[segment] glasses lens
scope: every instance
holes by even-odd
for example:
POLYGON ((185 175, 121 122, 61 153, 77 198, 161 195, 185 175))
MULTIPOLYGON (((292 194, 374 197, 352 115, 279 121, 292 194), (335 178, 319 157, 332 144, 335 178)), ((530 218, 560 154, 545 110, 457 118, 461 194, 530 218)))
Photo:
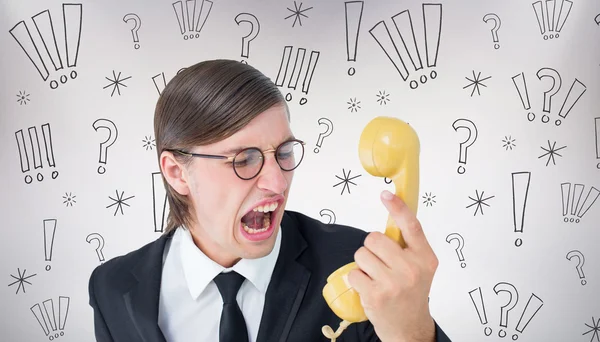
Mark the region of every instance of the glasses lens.
POLYGON ((302 144, 298 141, 290 141, 283 144, 278 148, 276 157, 278 162, 280 166, 283 170, 290 171, 294 169, 299 165, 303 158, 304 152, 304 148, 302 144))
POLYGON ((242 151, 236 155, 233 161, 233 165, 238 176, 245 179, 248 179, 253 177, 259 172, 262 165, 262 154, 259 150, 254 148, 250 148, 242 151))

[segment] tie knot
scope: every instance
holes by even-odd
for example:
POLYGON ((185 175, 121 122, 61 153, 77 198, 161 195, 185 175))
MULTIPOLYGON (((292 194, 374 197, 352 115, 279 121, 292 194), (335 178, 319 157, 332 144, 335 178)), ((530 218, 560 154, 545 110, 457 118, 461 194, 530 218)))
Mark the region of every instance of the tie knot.
POLYGON ((246 278, 234 271, 230 271, 232 272, 221 273, 214 278, 214 280, 220 292, 223 299, 224 303, 232 303, 236 301, 237 292, 246 278))

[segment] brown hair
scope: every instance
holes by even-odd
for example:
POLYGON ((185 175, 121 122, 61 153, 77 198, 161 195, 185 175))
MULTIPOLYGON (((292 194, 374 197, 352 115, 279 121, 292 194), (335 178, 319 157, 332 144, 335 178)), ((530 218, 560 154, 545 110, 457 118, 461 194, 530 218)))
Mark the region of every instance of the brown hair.
MULTIPOLYGON (((233 60, 218 59, 201 62, 181 70, 166 86, 157 101, 154 119, 154 131, 158 158, 165 149, 188 149, 192 147, 217 142, 232 135, 241 129, 257 116, 274 105, 284 104, 289 117, 289 112, 286 102, 278 88, 268 77, 252 66, 233 60)), ((170 186, 163 175, 163 180, 169 205, 169 213, 164 235, 181 225, 190 226, 190 205, 187 196, 182 196, 170 186)), ((189 163, 191 157, 174 154, 183 163, 189 163)))

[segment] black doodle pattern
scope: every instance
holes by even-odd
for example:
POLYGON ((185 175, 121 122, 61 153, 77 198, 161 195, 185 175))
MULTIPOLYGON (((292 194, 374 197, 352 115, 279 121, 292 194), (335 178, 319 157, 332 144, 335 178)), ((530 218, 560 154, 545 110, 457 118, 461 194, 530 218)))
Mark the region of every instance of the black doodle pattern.
POLYGON ((41 39, 41 45, 37 43, 32 34, 33 30, 23 19, 8 31, 29 59, 44 81, 50 80, 49 84, 51 89, 57 89, 60 84, 66 84, 69 79, 76 79, 78 75, 76 70, 82 31, 83 5, 74 3, 64 3, 62 7, 62 18, 55 13, 53 22, 49 9, 47 9, 32 16, 33 26, 41 39), (61 23, 64 36, 58 36, 54 27, 58 28, 61 23), (47 55, 42 56, 41 51, 45 51, 47 55), (55 68, 49 71, 50 64, 55 68))
POLYGON ((44 334, 50 341, 65 336, 65 328, 69 316, 68 314, 71 302, 71 298, 67 296, 59 296, 57 302, 54 298, 50 298, 39 303, 37 303, 30 307, 30 310, 40 326, 44 334))
POLYGON ((117 139, 118 135, 118 130, 115 124, 112 120, 102 118, 95 120, 92 126, 96 132, 101 128, 108 131, 108 136, 105 141, 100 143, 100 150, 98 162, 103 165, 98 166, 97 170, 99 174, 105 174, 106 170, 105 166, 103 166, 107 164, 107 154, 108 148, 114 144, 117 139))
POLYGON ((461 268, 465 268, 466 266, 465 258, 463 252, 463 250, 465 243, 463 236, 457 233, 450 233, 446 238, 446 242, 450 243, 455 240, 458 241, 455 251, 457 255, 460 262, 461 268))
POLYGON ((184 40, 189 40, 198 39, 210 15, 213 6, 213 2, 209 0, 180 0, 172 3, 172 7, 174 11, 180 32, 184 40))
POLYGON ((426 3, 422 5, 422 21, 424 34, 425 58, 426 63, 424 67, 422 56, 423 52, 418 47, 416 37, 410 10, 406 10, 399 12, 391 17, 394 26, 409 57, 412 67, 410 67, 408 61, 403 58, 399 50, 400 42, 394 40, 388 26, 384 20, 380 21, 371 28, 369 32, 389 59, 404 81, 406 81, 410 78, 409 84, 411 89, 417 89, 419 84, 425 84, 428 80, 437 78, 437 72, 435 68, 437 64, 438 52, 440 44, 442 27, 442 4, 426 3), (420 72, 420 76, 411 76, 411 74, 418 74, 420 72), (425 72, 429 70, 429 78, 425 72))
POLYGON ((139 30, 141 26, 141 20, 139 16, 137 14, 133 13, 128 13, 123 17, 123 21, 126 23, 132 22, 134 23, 132 28, 131 29, 132 38, 134 43, 133 45, 136 50, 140 48, 141 46, 139 42, 139 30))
MULTIPOLYGON (((296 90, 299 81, 302 80, 301 88, 301 92, 307 95, 319 60, 320 52, 318 51, 311 51, 309 56, 306 48, 297 48, 294 59, 292 55, 294 48, 293 46, 285 46, 283 50, 281 61, 275 82, 278 87, 286 87, 289 89, 296 90), (287 78, 289 80, 287 86, 284 84, 287 78)), ((290 90, 285 96, 286 100, 289 102, 293 100, 293 96, 290 90)), ((302 97, 299 101, 300 106, 306 104, 308 101, 307 97, 302 97)))
POLYGON ((105 261, 105 256, 104 258, 103 250, 105 243, 104 237, 98 233, 90 233, 86 238, 86 242, 92 244, 92 241, 97 241, 97 245, 95 249, 99 262, 102 263, 105 261))
MULTIPOLYGON (((548 80, 552 87, 545 87, 546 90, 542 92, 543 96, 542 107, 542 114, 540 120, 543 123, 548 123, 551 118, 553 98, 561 90, 563 83, 561 75, 557 70, 547 67, 542 67, 535 73, 540 82, 548 80)), ((587 87, 579 80, 575 78, 564 96, 561 106, 557 114, 561 118, 555 119, 555 125, 560 126, 570 112, 587 90, 587 87)), ((528 111, 527 115, 527 119, 531 122, 535 121, 536 115, 532 108, 525 74, 522 72, 512 77, 513 82, 524 109, 528 111)))
MULTIPOLYGON (((238 26, 243 22, 248 23, 250 27, 249 33, 245 36, 242 37, 241 57, 245 58, 249 58, 250 42, 257 38, 260 31, 260 25, 259 21, 255 15, 248 13, 240 13, 235 17, 235 21, 238 26)), ((242 60, 243 63, 248 61, 242 60)))
POLYGON ((581 285, 585 285, 587 284, 587 280, 585 279, 585 275, 583 271, 583 267, 585 263, 585 258, 583 254, 583 253, 578 250, 571 250, 573 251, 569 251, 566 255, 566 259, 570 261, 575 258, 577 258, 577 264, 575 267, 576 270, 579 278, 581 282, 581 285))
POLYGON ((468 132, 467 138, 459 144, 459 163, 463 164, 458 167, 457 172, 460 174, 465 174, 466 169, 463 165, 466 165, 467 161, 467 149, 474 144, 477 139, 478 135, 477 127, 475 125, 472 120, 466 119, 458 119, 452 123, 452 127, 456 132, 461 128, 468 132))
MULTIPOLYGON (((35 169, 44 169, 44 159, 47 167, 52 168, 50 174, 52 179, 56 179, 60 173, 54 168, 56 167, 51 129, 49 122, 41 125, 39 131, 37 126, 32 126, 27 129, 27 136, 21 128, 15 134, 21 168, 21 170, 25 175, 24 181, 28 184, 32 184, 33 178, 30 174, 31 166, 35 169)), ((43 173, 39 171, 36 176, 37 181, 41 183, 44 179, 43 173)))
MULTIPOLYGON (((492 235, 499 249, 485 257, 502 257, 507 253, 522 253, 523 270, 540 247, 553 246, 553 271, 564 277, 564 296, 574 295, 568 291, 592 289, 597 267, 593 248, 576 241, 565 250, 554 232, 565 228, 578 241, 597 241, 600 188, 596 175, 600 167, 600 118, 598 114, 597 62, 585 64, 586 59, 599 60, 598 50, 591 48, 600 34, 600 6, 569 0, 535 0, 470 7, 470 0, 464 3, 375 3, 352 0, 326 6, 316 1, 273 1, 271 6, 258 1, 218 2, 207 0, 173 0, 166 3, 147 3, 154 9, 106 4, 103 12, 79 2, 50 4, 37 0, 18 5, 0 4, 7 17, 4 73, 12 83, 5 92, 7 142, 8 196, 27 196, 26 206, 7 211, 6 216, 32 217, 30 245, 8 250, 34 250, 32 260, 21 260, 21 255, 6 257, 5 291, 20 307, 6 307, 7 313, 30 309, 32 319, 13 327, 54 341, 68 334, 71 299, 79 304, 88 298, 65 296, 70 291, 47 286, 74 262, 66 253, 79 248, 90 270, 113 257, 104 251, 120 242, 114 236, 130 218, 156 237, 165 231, 170 208, 162 176, 155 164, 139 173, 132 173, 156 158, 156 140, 149 126, 153 117, 147 106, 161 95, 171 78, 202 58, 228 58, 261 66, 289 103, 292 120, 313 152, 301 168, 316 169, 315 176, 325 183, 325 189, 310 188, 311 205, 317 218, 325 224, 354 220, 352 215, 368 215, 363 206, 339 202, 357 197, 355 190, 373 176, 356 167, 359 126, 374 116, 391 116, 414 122, 421 139, 423 173, 419 215, 431 215, 440 225, 423 226, 429 238, 441 248, 436 253, 451 276, 458 278, 476 270, 480 242, 472 234, 472 222, 477 222, 477 230, 492 235), (74 220, 89 216, 93 221, 104 216, 110 221, 95 227, 71 226, 74 220), (479 223, 490 221, 503 222, 497 231, 479 223), (117 52, 113 46, 96 47, 109 40, 125 47, 117 52), (115 159, 114 150, 129 153, 126 161, 115 159), (457 206, 456 217, 445 217, 448 206, 457 206), (453 220, 460 222, 459 232, 443 223, 453 220), (431 183, 440 179, 451 187, 449 191, 431 183), (113 60, 95 55, 97 51, 119 57, 113 60), (548 230, 545 240, 535 238, 540 229, 548 230), (101 215, 84 211, 91 202, 101 215), (79 183, 101 187, 99 192, 83 187, 79 183), (539 214, 553 224, 541 227, 539 214), (72 240, 73 232, 83 229, 85 234, 72 240), (462 37, 455 29, 460 26, 470 35, 462 37), (141 191, 129 182, 142 182, 141 191), (156 47, 169 46, 156 55, 156 47), (508 246, 497 243, 508 237, 508 246)), ((478 318, 485 337, 504 339, 544 339, 532 333, 551 323, 540 312, 554 308, 554 300, 535 287, 529 290, 513 281, 486 286, 468 285, 460 302, 474 313, 472 317, 455 317, 448 325, 478 318)), ((584 312, 585 321, 564 316, 564 324, 574 328, 571 340, 586 339, 600 342, 600 321, 596 312, 584 312)), ((466 330, 452 339, 483 340, 478 326, 475 332, 466 330)), ((561 310, 581 310, 577 301, 561 310)), ((393 183, 384 177, 380 187, 393 183)), ((567 329, 552 321, 554 329, 567 329)))
MULTIPOLYGON (((493 288, 493 293, 504 298, 508 299, 505 305, 500 307, 500 321, 498 331, 498 336, 502 338, 507 337, 509 328, 509 314, 519 302, 519 292, 513 284, 506 282, 499 282, 493 288)), ((544 304, 543 300, 532 292, 524 307, 514 328, 515 332, 511 336, 511 340, 517 340, 537 314, 544 304)), ((494 330, 490 325, 487 316, 488 316, 482 288, 478 287, 468 292, 470 298, 478 316, 481 324, 484 325, 484 332, 485 336, 491 336, 494 330)), ((514 325, 515 319, 510 320, 514 325)), ((515 314, 510 314, 511 317, 515 314)))

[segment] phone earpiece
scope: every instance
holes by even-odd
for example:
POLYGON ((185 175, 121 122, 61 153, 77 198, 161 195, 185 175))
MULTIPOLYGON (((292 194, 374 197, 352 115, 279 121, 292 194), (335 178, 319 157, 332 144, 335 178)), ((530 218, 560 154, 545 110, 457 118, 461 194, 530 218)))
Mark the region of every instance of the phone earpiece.
MULTIPOLYGON (((415 214, 417 213, 419 188, 419 163, 420 143, 416 132, 410 125, 399 119, 390 117, 377 117, 366 126, 361 135, 359 143, 359 158, 365 170, 374 176, 390 178, 395 186, 395 192, 415 214)), ((405 243, 397 226, 390 215, 386 227, 385 234, 405 247, 405 243)))
MULTIPOLYGON (((395 186, 395 192, 416 215, 418 207, 419 181, 419 165, 420 143, 417 135, 414 129, 404 121, 391 117, 376 117, 367 124, 360 137, 358 150, 361 163, 364 169, 373 176, 390 178, 395 186)), ((334 342, 350 324, 368 320, 362 307, 358 293, 349 284, 347 277, 351 270, 357 268, 357 264, 353 262, 340 267, 327 278, 327 283, 323 289, 323 295, 327 303, 332 310, 342 321, 339 327, 335 332, 327 325, 322 327, 323 334, 334 342)), ((406 246, 400 230, 391 216, 388 216, 385 231, 385 235, 398 242, 402 247, 406 246)))

